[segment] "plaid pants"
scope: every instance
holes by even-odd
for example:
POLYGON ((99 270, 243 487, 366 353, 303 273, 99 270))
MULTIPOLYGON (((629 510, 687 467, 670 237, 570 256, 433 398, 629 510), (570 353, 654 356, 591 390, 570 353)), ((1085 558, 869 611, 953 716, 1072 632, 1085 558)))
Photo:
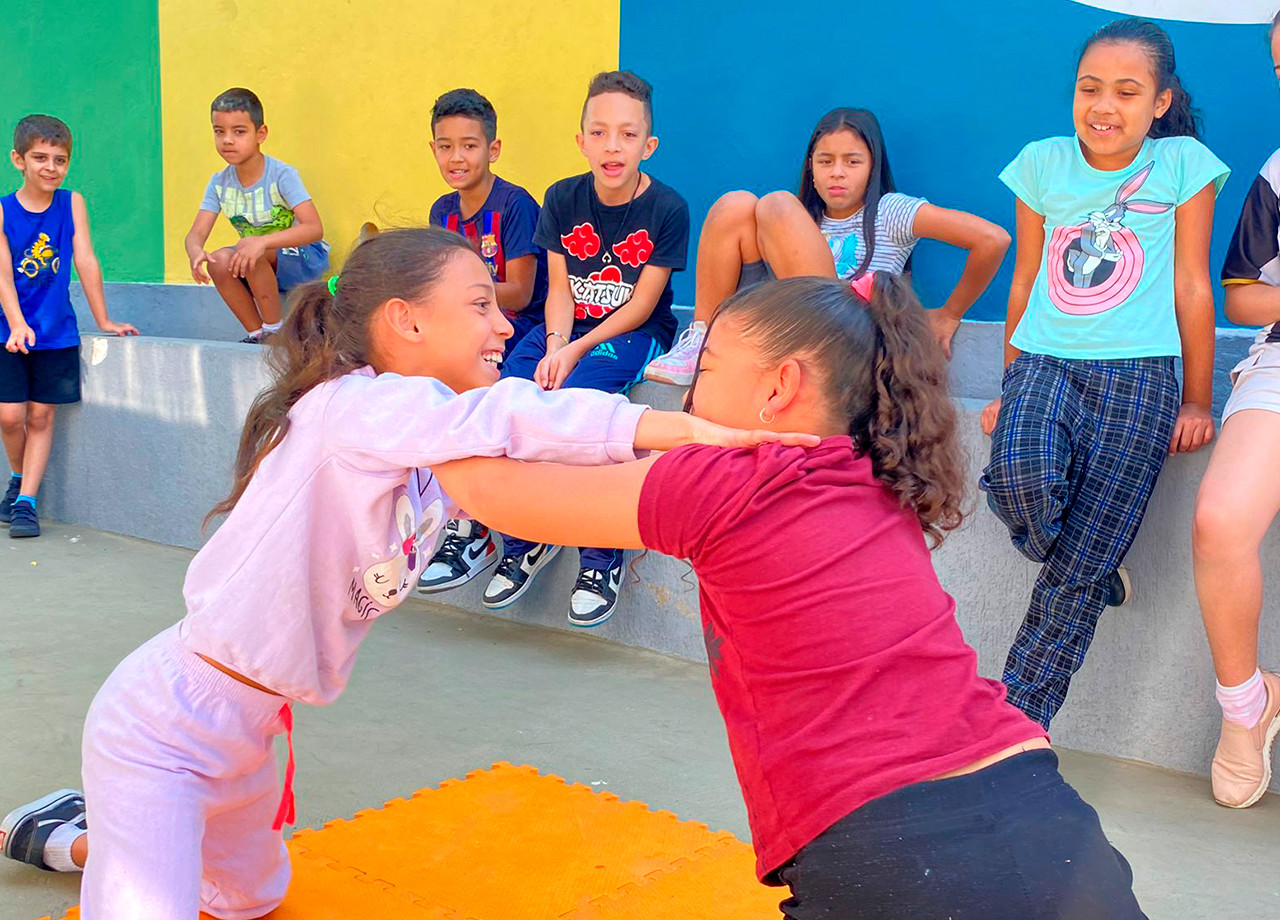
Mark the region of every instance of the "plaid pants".
POLYGON ((1109 578, 1122 561, 1135 538, 1169 446, 1181 402, 1172 357, 1088 361, 1023 354, 1006 369, 1000 415, 992 437, 992 456, 979 484, 996 516, 1008 527, 1013 545, 1029 559, 1043 564, 1032 593, 1029 609, 1008 655, 1003 676, 1011 702, 1046 728, 1063 703, 1072 676, 1081 666, 1107 599, 1109 578))

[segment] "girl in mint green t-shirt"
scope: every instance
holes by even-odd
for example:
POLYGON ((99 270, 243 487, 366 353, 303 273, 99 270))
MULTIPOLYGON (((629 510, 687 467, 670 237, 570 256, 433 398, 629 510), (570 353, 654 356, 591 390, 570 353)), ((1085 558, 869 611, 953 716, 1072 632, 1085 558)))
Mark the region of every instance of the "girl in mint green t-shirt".
POLYGON ((1121 563, 1135 537, 1166 454, 1199 449, 1211 439, 1214 314, 1208 258, 1214 200, 1230 172, 1197 138, 1199 126, 1175 70, 1173 46, 1162 28, 1148 21, 1129 19, 1109 23, 1089 38, 1078 64, 1073 107, 1075 135, 1031 142, 999 176, 1017 197, 1017 252, 1006 325, 1006 366, 1002 396, 983 411, 983 428, 992 435, 992 454, 980 485, 1020 552, 1043 565, 1003 673, 1010 700, 1046 727, 1064 701, 1071 677, 1082 664, 1101 610, 1128 602, 1132 589, 1121 563), (1175 357, 1184 360, 1182 393, 1173 368, 1175 357))

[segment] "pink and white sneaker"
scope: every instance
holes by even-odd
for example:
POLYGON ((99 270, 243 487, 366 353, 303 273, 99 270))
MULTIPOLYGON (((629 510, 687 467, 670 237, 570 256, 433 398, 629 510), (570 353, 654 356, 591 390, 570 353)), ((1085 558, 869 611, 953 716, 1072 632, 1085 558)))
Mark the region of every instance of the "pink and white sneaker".
POLYGON ((680 386, 690 386, 696 373, 698 359, 707 331, 707 324, 696 320, 682 334, 669 352, 653 360, 646 369, 644 375, 645 379, 659 383, 680 386))

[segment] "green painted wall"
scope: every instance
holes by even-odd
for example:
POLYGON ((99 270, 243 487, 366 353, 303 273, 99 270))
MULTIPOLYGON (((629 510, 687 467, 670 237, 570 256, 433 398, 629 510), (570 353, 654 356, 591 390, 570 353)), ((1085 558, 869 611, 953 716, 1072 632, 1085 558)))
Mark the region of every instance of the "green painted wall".
POLYGON ((97 5, 82 3, 28 9, 28 14, 6 16, 0 72, 0 147, 6 154, 0 166, 0 194, 17 189, 21 177, 9 162, 13 127, 21 116, 35 112, 58 116, 71 127, 74 152, 65 187, 81 192, 86 197, 95 245, 107 281, 158 281, 163 279, 163 213, 159 71, 158 10, 156 0, 115 0, 97 5))

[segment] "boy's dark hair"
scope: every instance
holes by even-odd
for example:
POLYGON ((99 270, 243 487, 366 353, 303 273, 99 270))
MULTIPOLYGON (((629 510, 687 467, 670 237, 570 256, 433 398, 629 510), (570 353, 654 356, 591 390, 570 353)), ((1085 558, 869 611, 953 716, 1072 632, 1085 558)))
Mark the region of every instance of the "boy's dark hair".
POLYGON ((1157 83, 1157 95, 1167 89, 1172 91, 1172 102, 1164 115, 1155 119, 1147 133, 1152 138, 1183 136, 1199 138, 1201 129, 1199 113, 1192 108, 1190 95, 1183 86, 1176 72, 1176 62, 1172 43, 1167 33, 1156 23, 1138 18, 1128 18, 1111 22, 1097 30, 1085 43, 1077 63, 1093 45, 1101 43, 1131 43, 1142 47, 1148 54, 1157 83))
POLYGON ((445 93, 435 100, 431 113, 431 128, 434 137, 436 123, 445 117, 459 116, 474 119, 481 124, 486 141, 492 145, 497 136, 497 117, 495 109, 488 99, 472 88, 458 88, 445 93))
POLYGON ((652 84, 630 71, 609 71, 596 74, 590 82, 580 118, 580 124, 585 121, 587 104, 593 97, 612 92, 621 93, 639 101, 643 104, 645 121, 651 136, 654 126, 652 106, 652 84))
POLYGON ((72 136, 69 127, 61 120, 52 116, 40 114, 31 114, 21 119, 15 128, 14 133, 13 149, 20 156, 24 156, 39 140, 52 145, 64 147, 69 155, 72 149, 72 136))
POLYGON ((242 87, 234 87, 225 91, 215 98, 211 104, 211 114, 218 112, 244 112, 248 114, 255 128, 261 128, 264 123, 264 115, 262 103, 257 95, 250 90, 242 87))

